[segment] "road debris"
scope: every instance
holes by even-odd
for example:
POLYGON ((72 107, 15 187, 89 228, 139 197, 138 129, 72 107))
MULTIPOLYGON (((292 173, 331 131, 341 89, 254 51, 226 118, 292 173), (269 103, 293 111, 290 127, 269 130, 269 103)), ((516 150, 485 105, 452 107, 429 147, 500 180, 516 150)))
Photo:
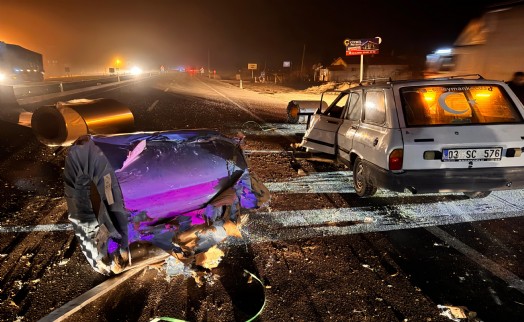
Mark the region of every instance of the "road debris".
MULTIPOLYGON (((227 138, 215 131, 205 130, 187 130, 150 133, 138 133, 107 136, 82 136, 68 151, 64 170, 65 192, 70 219, 87 260, 96 271, 103 274, 119 273, 134 264, 133 243, 149 243, 165 251, 188 267, 197 266, 208 270, 217 266, 224 253, 217 246, 228 237, 241 238, 239 227, 242 223, 241 209, 251 209, 265 206, 269 199, 269 192, 249 171, 239 140, 227 138)), ((147 257, 148 252, 142 252, 147 257)))
POLYGON ((441 311, 440 315, 446 317, 455 322, 459 322, 464 321, 472 322, 481 321, 477 317, 477 313, 473 311, 469 311, 466 307, 462 306, 441 305, 437 305, 438 309, 441 311))
MULTIPOLYGON (((105 134, 124 133, 133 131, 134 127, 134 117, 129 108, 120 102, 112 99, 98 98, 100 99, 77 99, 64 102, 59 102, 54 105, 44 106, 39 108, 31 115, 30 126, 38 140, 42 143, 49 146, 60 146, 65 147, 69 146, 77 139, 81 136, 89 134, 105 134)), ((28 122, 20 117, 19 123, 28 122)))

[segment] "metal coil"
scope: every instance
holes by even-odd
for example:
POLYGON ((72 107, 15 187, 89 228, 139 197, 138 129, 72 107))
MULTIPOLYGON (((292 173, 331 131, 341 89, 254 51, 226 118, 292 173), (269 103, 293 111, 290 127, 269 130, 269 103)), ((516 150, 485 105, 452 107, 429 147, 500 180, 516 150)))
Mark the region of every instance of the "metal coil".
POLYGON ((78 137, 88 134, 111 134, 131 132, 134 130, 134 117, 128 107, 117 101, 112 99, 81 99, 64 102, 58 102, 56 105, 39 107, 33 114, 31 120, 31 126, 35 135, 41 143, 50 146, 66 146, 71 145, 78 137))

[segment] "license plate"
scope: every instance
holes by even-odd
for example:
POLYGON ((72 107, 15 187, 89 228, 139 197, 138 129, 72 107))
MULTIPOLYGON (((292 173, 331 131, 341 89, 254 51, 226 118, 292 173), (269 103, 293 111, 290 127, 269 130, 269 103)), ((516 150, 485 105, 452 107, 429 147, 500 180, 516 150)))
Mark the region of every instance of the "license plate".
POLYGON ((444 149, 442 156, 442 161, 486 161, 501 160, 502 152, 502 148, 498 147, 499 148, 480 148, 458 149, 444 149))

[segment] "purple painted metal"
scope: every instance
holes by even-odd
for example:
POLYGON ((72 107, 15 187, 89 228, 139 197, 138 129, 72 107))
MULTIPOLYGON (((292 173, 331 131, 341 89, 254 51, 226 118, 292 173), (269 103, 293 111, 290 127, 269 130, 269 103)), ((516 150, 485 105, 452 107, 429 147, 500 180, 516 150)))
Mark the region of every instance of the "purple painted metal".
POLYGON ((117 254, 114 243, 118 243, 121 252, 127 250, 130 245, 136 242, 148 242, 167 251, 187 258, 208 250, 231 234, 226 228, 227 223, 238 224, 240 208, 256 208, 261 206, 269 199, 269 192, 249 173, 246 161, 238 140, 227 138, 214 131, 204 130, 188 130, 150 133, 140 133, 106 136, 89 136, 81 138, 69 151, 64 174, 70 219, 77 227, 77 234, 82 242, 92 243, 82 249, 89 249, 93 267, 100 272, 107 273, 106 265, 112 266, 111 254, 117 254), (86 204, 86 172, 96 186, 101 201, 99 207, 86 204), (89 234, 85 228, 82 234, 82 226, 104 226, 104 235, 95 230, 90 232, 95 238, 84 238, 89 234), (98 215, 91 209, 98 209, 98 215))

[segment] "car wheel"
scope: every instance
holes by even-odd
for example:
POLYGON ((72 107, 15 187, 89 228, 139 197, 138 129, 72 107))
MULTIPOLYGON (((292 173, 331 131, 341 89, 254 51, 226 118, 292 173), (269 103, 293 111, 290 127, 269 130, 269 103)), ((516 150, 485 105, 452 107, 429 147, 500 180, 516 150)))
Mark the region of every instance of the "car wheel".
POLYGON ((366 175, 365 175, 367 171, 361 159, 357 158, 354 162, 353 171, 353 179, 354 187, 356 194, 360 197, 371 196, 375 194, 378 188, 369 180, 366 175))
POLYGON ((472 192, 463 192, 465 193, 463 194, 472 199, 478 199, 488 197, 486 196, 490 195, 491 191, 474 191, 472 192))

